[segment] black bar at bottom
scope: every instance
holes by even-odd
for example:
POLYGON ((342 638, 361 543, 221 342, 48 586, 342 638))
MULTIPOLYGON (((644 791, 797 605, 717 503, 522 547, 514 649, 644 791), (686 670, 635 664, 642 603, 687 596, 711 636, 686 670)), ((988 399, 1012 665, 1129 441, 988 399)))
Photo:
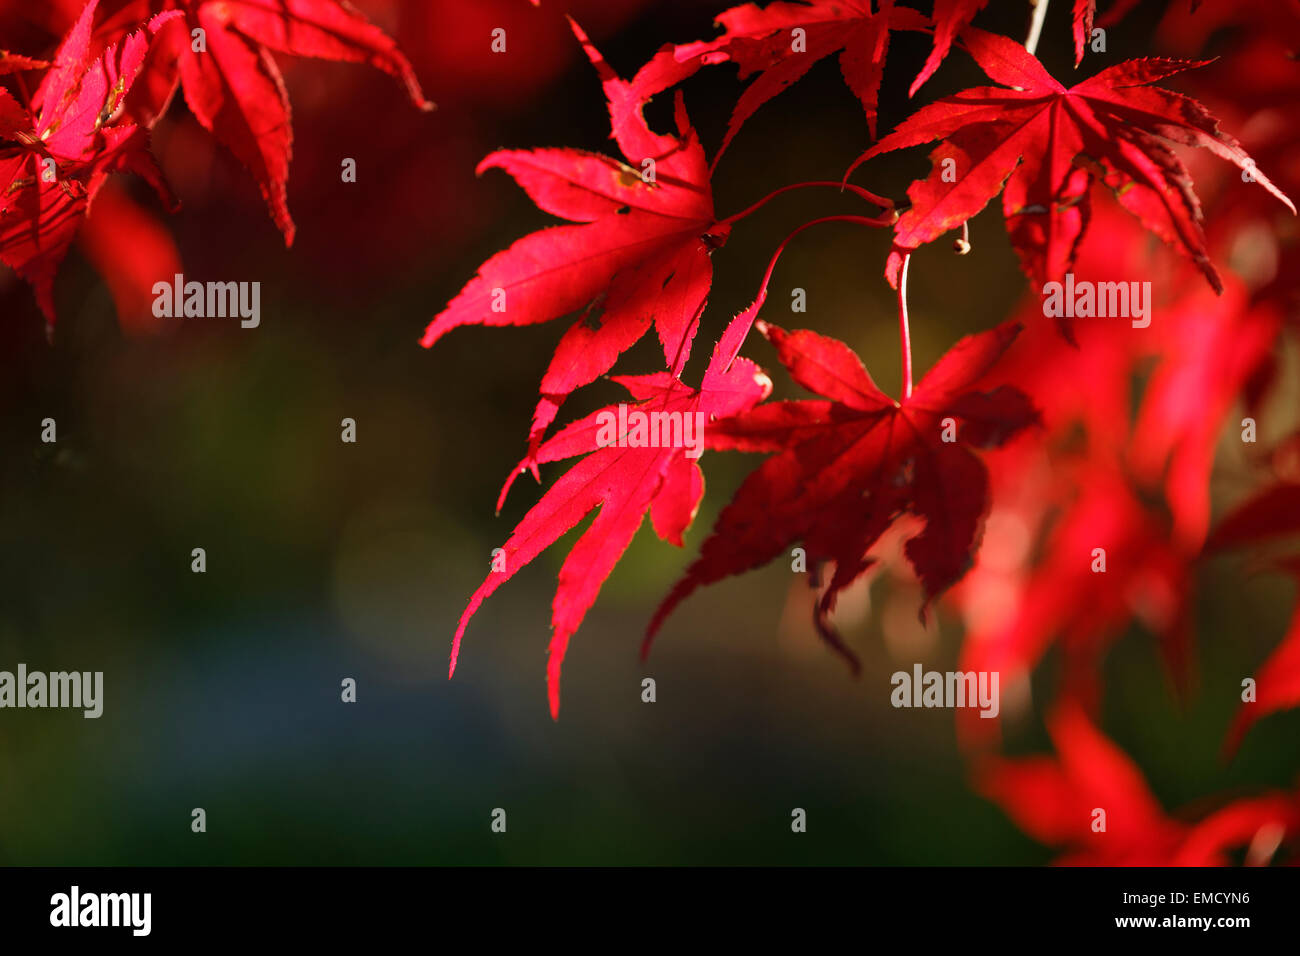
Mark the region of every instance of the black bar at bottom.
POLYGON ((1030 932, 1044 939, 1096 938, 1185 939, 1194 935, 1229 944, 1260 932, 1272 936, 1294 929, 1300 894, 1300 869, 1061 869, 964 868, 826 869, 273 868, 12 868, 0 870, 0 921, 6 941, 45 937, 92 945, 115 938, 124 943, 271 940, 335 943, 416 934, 434 944, 477 930, 494 942, 514 934, 534 944, 611 933, 608 942, 640 936, 666 941, 711 928, 733 940, 765 936, 788 925, 790 931, 847 930, 868 939, 883 933, 933 941, 1015 938, 1030 932))

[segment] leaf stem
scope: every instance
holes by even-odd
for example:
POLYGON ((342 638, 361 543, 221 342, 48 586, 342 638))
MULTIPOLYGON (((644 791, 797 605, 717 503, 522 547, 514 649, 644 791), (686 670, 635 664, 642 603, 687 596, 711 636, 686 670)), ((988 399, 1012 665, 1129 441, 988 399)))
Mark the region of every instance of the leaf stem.
POLYGON ((779 188, 740 212, 719 221, 718 225, 729 225, 746 217, 765 205, 773 199, 787 192, 797 189, 811 187, 832 187, 842 191, 847 189, 867 201, 888 210, 893 208, 892 200, 878 196, 860 187, 847 183, 823 181, 813 181, 792 184, 779 188))
POLYGON ((1031 55, 1036 55, 1036 51, 1043 27, 1050 0, 1030 0, 1034 5, 1034 11, 1029 32, 1024 45, 1027 52, 1031 55))
POLYGON ((769 285, 777 263, 789 243, 804 231, 818 225, 833 222, 847 222, 875 228, 888 228, 893 225, 892 209, 890 216, 876 219, 852 215, 837 215, 819 218, 802 224, 785 237, 773 254, 765 271, 755 300, 741 315, 749 314, 749 323, 733 323, 724 334, 723 340, 719 341, 715 358, 724 370, 729 369, 745 340, 767 297, 769 285))
POLYGON ((874 219, 866 217, 850 215, 836 215, 816 219, 805 223, 793 230, 780 244, 774 253, 765 272, 759 294, 760 299, 766 296, 767 288, 776 265, 789 242, 806 230, 814 226, 831 222, 847 222, 879 228, 887 228, 893 224, 885 219, 874 219))
POLYGON ((969 253, 971 249, 969 230, 969 220, 962 222, 961 229, 961 235, 958 239, 954 241, 954 252, 958 255, 965 255, 969 253))
POLYGON ((910 398, 913 388, 912 358, 907 299, 907 289, 908 275, 911 253, 906 253, 903 258, 898 284, 898 298, 901 360, 902 366, 902 394, 905 401, 910 398))

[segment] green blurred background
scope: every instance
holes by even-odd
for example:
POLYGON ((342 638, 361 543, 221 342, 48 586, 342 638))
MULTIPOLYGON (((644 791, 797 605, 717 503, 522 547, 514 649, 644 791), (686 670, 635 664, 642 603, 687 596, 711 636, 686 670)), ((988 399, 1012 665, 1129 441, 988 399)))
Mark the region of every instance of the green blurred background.
MULTIPOLYGON (((463 605, 538 489, 524 480, 498 518, 492 508, 502 480, 521 454, 538 381, 564 322, 513 330, 462 329, 428 352, 416 344, 424 326, 486 256, 547 221, 501 173, 474 178, 473 162, 495 146, 610 148, 600 86, 573 44, 543 83, 522 68, 515 96, 471 102, 425 79, 441 109, 428 117, 404 109, 391 82, 357 67, 311 63, 288 74, 295 104, 346 89, 348 106, 301 110, 290 198, 303 232, 286 252, 247 176, 219 152, 202 182, 185 174, 185 151, 203 137, 182 109, 159 132, 159 150, 188 207, 168 221, 191 277, 262 281, 262 327, 195 319, 151 337, 124 336, 101 278, 74 252, 57 281, 60 322, 51 347, 26 287, 0 276, 3 420, 0 501, 0 669, 105 671, 104 717, 65 711, 0 711, 0 862, 7 864, 694 863, 1041 864, 1051 858, 968 786, 949 711, 893 710, 888 675, 917 661, 944 671, 956 666, 961 628, 941 608, 924 635, 903 627, 887 579, 858 594, 840 621, 865 668, 857 680, 816 640, 783 563, 700 592, 670 620, 647 663, 637 656, 644 625, 755 458, 708 455, 708 495, 683 553, 642 530, 569 648, 560 721, 547 716, 543 669, 555 575, 573 534, 498 591, 470 625, 454 681, 445 679, 450 639, 463 605), (378 226, 357 217, 420 155, 444 156, 404 215, 378 226), (340 155, 359 157, 360 185, 334 183, 340 155), (40 420, 57 419, 58 445, 40 444, 40 420), (341 418, 358 422, 357 444, 339 442, 341 418), (808 810, 808 833, 790 833, 793 807, 808 810), (508 834, 489 832, 494 807, 507 809, 508 834), (344 677, 358 681, 358 703, 339 702, 344 677), (193 547, 206 548, 208 572, 190 573, 193 547), (656 678, 658 702, 641 703, 641 679, 656 678), (193 807, 207 810, 207 833, 190 832, 193 807)), ((1166 808, 1193 804, 1206 793, 1291 783, 1300 723, 1290 714, 1262 723, 1230 766, 1217 758, 1239 685, 1284 630, 1287 586, 1224 561, 1206 568, 1196 606, 1201 688, 1190 702, 1174 699, 1151 639, 1135 627, 1109 656, 1105 727, 1140 765, 1166 808)), ((830 60, 756 114, 718 170, 717 209, 729 214, 785 182, 836 178, 867 143, 862 112, 830 60)), ((889 237, 830 225, 796 239, 773 278, 775 310, 796 286, 807 289, 809 312, 794 319, 852 343, 887 393, 900 386, 893 296, 879 275, 889 237)), ((918 374, 962 334, 991 326, 1007 314, 1025 287, 995 210, 973 222, 971 256, 926 249, 912 265, 912 323, 918 374)), ((830 190, 780 199, 739 227, 722 252, 701 343, 751 300, 768 257, 785 233, 812 216, 860 210, 830 190)), ((643 4, 596 39, 625 76, 663 43, 710 36, 715 3, 643 4)), ((687 107, 712 150, 739 86, 727 68, 688 83, 687 107)), ((929 40, 900 35, 882 98, 882 131, 907 114, 906 88, 929 40)), ((1068 5, 1055 4, 1040 52, 1058 76, 1069 71, 1068 5)), ((927 165, 921 150, 884 161, 881 191, 895 194, 927 165)), ((956 52, 925 92, 935 97, 980 81, 968 59, 956 52)), ((1110 39, 1118 56, 1143 54, 1150 24, 1137 16, 1110 39)), ((983 25, 1020 36, 1028 16, 1020 3, 996 3, 983 25)), ((565 407, 565 421, 616 396, 603 382, 565 407)), ((654 346, 641 343, 622 368, 653 371, 654 346)), ((1017 750, 1046 746, 1033 721, 1018 730, 1017 750)), ((756 341, 745 351, 772 370, 772 350, 756 341)), ((534 35, 525 27, 510 36, 521 57, 534 35)))

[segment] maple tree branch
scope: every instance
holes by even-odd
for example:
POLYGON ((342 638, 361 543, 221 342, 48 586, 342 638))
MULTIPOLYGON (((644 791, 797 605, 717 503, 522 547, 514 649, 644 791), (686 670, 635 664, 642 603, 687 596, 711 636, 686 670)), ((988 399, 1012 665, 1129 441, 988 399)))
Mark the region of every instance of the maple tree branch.
POLYGON ((913 387, 912 362, 909 320, 907 302, 907 289, 908 273, 911 253, 906 253, 903 258, 898 284, 898 297, 901 359, 902 369, 902 396, 904 401, 911 397, 913 387))
POLYGON ((792 184, 779 188, 740 212, 719 221, 718 225, 729 225, 746 217, 782 194, 797 189, 811 187, 831 187, 843 190, 847 189, 869 202, 888 210, 893 208, 892 200, 878 196, 860 187, 847 183, 823 181, 811 181, 792 184))
POLYGON ((1034 5, 1034 11, 1028 35, 1024 44, 1026 51, 1031 55, 1036 55, 1036 51, 1043 27, 1050 0, 1030 0, 1034 5))

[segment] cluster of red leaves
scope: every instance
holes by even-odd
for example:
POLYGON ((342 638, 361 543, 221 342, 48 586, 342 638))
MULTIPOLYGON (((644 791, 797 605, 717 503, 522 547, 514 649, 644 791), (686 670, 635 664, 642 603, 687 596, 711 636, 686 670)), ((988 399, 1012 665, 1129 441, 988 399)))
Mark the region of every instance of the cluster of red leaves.
MULTIPOLYGON (((918 581, 923 613, 941 595, 965 621, 964 665, 1025 688, 1050 650, 1066 665, 1047 723, 1056 756, 1008 759, 994 753, 1002 720, 962 722, 977 785, 1026 830, 1076 862, 1222 862, 1243 848, 1247 862, 1268 862, 1282 845, 1300 853, 1300 798, 1275 793, 1169 818, 1130 761, 1098 731, 1105 651, 1135 621, 1156 637, 1175 688, 1190 694, 1195 673, 1190 607, 1197 576, 1214 555, 1261 549, 1300 530, 1300 428, 1276 413, 1282 338, 1298 324, 1300 249, 1290 196, 1299 192, 1300 0, 1250 5, 1231 0, 1173 2, 1156 35, 1162 51, 1195 58, 1214 40, 1218 61, 1150 57, 1115 63, 1066 88, 1018 41, 973 27, 988 0, 935 0, 928 16, 895 0, 797 0, 738 6, 719 14, 716 39, 664 47, 625 81, 574 23, 572 29, 604 88, 618 157, 562 148, 494 151, 478 165, 512 176, 539 208, 563 220, 494 254, 426 329, 426 347, 461 325, 528 325, 579 315, 554 346, 516 476, 577 458, 518 524, 458 623, 451 667, 470 619, 488 594, 594 513, 560 568, 547 673, 551 713, 558 714, 560 670, 570 640, 647 515, 660 538, 681 547, 705 489, 697 449, 608 439, 607 420, 633 414, 705 421, 701 447, 764 455, 649 624, 645 646, 677 605, 700 586, 763 565, 798 545, 811 563, 815 630, 856 668, 856 656, 834 627, 835 602, 848 586, 883 568, 918 581), (914 97, 957 48, 998 85, 970 88, 916 109, 844 173, 846 201, 872 208, 807 223, 778 246, 752 304, 727 323, 697 386, 684 380, 713 284, 713 256, 751 211, 785 190, 841 185, 840 169, 826 182, 784 185, 745 211, 720 217, 713 207, 712 173, 744 124, 767 102, 833 55, 875 141, 892 37, 899 30, 933 37, 921 71, 904 77, 914 97), (899 292, 905 387, 897 400, 884 395, 849 346, 810 330, 788 331, 760 317, 777 257, 797 233, 831 219, 893 231, 884 275, 899 292), (913 251, 966 224, 1000 193, 1008 236, 1032 285, 1019 315, 955 344, 912 389, 906 318, 907 268, 913 251), (1043 319, 1039 285, 1070 273, 1089 282, 1151 281, 1159 320, 1148 329, 1089 322, 1062 329, 1043 319), (673 133, 655 132, 642 112, 649 101, 711 66, 732 63, 747 80, 711 161, 676 92, 673 133), (1239 408, 1260 424, 1248 464, 1260 488, 1215 523, 1209 488, 1219 444, 1239 408), (565 400, 606 374, 653 326, 665 364, 649 374, 614 376, 632 401, 601 409, 551 433, 565 400), (936 142, 930 176, 907 185, 905 205, 846 181, 882 153, 936 142), (816 398, 771 402, 772 380, 740 351, 756 328, 792 379, 816 398), (1087 824, 1094 807, 1110 807, 1111 839, 1099 841, 1087 824), (906 537, 900 562, 883 553, 886 535, 906 537), (1154 85, 1177 75, 1198 99, 1154 85), (1220 127, 1220 118, 1253 146, 1256 159, 1220 127), (1089 567, 1096 548, 1106 552, 1108 574, 1089 567)), ((250 171, 287 245, 296 235, 285 191, 294 143, 290 104, 276 54, 367 64, 396 78, 415 107, 429 109, 411 65, 390 37, 341 0, 0 0, 0 155, 0 259, 28 280, 51 327, 55 273, 76 235, 107 277, 120 308, 173 269, 176 248, 142 208, 107 184, 112 173, 136 173, 175 206, 151 149, 151 133, 180 92, 191 116, 250 171)), ((1258 695, 1225 731, 1231 754, 1258 720, 1300 705, 1300 610, 1256 674, 1258 695)), ((1115 24, 1137 1, 1073 0, 1071 23, 1075 66, 1083 62, 1094 26, 1115 24)), ((504 17, 517 0, 490 0, 464 16, 504 17)), ((416 59, 422 69, 459 55, 455 43, 416 59)), ((1300 559, 1284 553, 1269 565, 1300 580, 1300 559)))
MULTIPOLYGON (((415 106, 431 109, 407 60, 392 40, 343 0, 90 0, 83 4, 61 0, 45 9, 36 29, 58 35, 73 16, 51 62, 5 53, 0 59, 0 76, 11 77, 24 102, 0 86, 0 259, 29 281, 51 328, 55 320, 52 288, 56 272, 109 173, 127 171, 144 176, 174 206, 150 149, 149 134, 181 88, 189 112, 253 174, 287 245, 293 242, 295 228, 287 206, 286 191, 293 140, 289 100, 273 52, 372 65, 400 79, 415 106), (29 98, 30 76, 44 74, 29 98)), ((118 256, 109 275, 130 274, 132 259, 118 256)), ((117 224, 130 234, 132 208, 126 205, 117 224)))
POLYGON ((976 765, 975 787, 1006 807, 1015 822, 1036 840, 1064 851, 1058 862, 1067 865, 1136 866, 1218 866, 1240 861, 1248 865, 1268 865, 1284 841, 1293 841, 1300 826, 1300 794, 1272 792, 1239 799, 1208 812, 1197 812, 1191 821, 1168 815, 1148 788, 1138 767, 1099 732, 1077 702, 1066 698, 1046 721, 1056 752, 1056 757, 988 758, 976 765), (1101 840, 1091 826, 1098 808, 1106 810, 1106 835, 1101 840))
MULTIPOLYGON (((1097 220, 1073 267, 1079 279, 1151 278, 1164 320, 1143 336, 1092 326, 1077 350, 1047 336, 1000 371, 1038 400, 1047 428, 1042 447, 1018 445, 994 472, 994 526, 1011 532, 990 541, 956 596, 968 623, 964 667, 999 669, 1005 682, 1024 681, 1050 648, 1062 653, 1062 709, 1079 701, 1095 714, 1102 689, 1099 675, 1106 648, 1134 621, 1157 638, 1175 686, 1186 695, 1196 682, 1190 609, 1198 575, 1220 553, 1251 549, 1255 565, 1300 579, 1296 558, 1262 550, 1300 531, 1300 434, 1278 388, 1278 357, 1297 318, 1295 228, 1250 169, 1250 175, 1199 173, 1211 187, 1204 240, 1210 259, 1234 261, 1219 296, 1197 284, 1183 263, 1154 258, 1150 245, 1111 210, 1097 220), (1211 514, 1210 473, 1225 430, 1263 486, 1214 524, 1211 514), (1084 557, 1099 546, 1125 575, 1090 574, 1084 557), (1238 444, 1243 412, 1261 429, 1257 444, 1238 444), (1139 373, 1147 379, 1140 391, 1132 383, 1139 373)), ((979 780, 1019 823, 1043 841, 1068 847, 1076 862, 1221 862, 1226 850, 1246 847, 1245 862, 1268 862, 1284 844, 1294 856, 1300 846, 1295 797, 1279 795, 1227 803, 1191 826, 1157 826, 1161 814, 1133 768, 1111 774, 1084 766, 1086 752, 1113 767, 1126 760, 1092 728, 1071 718, 1052 733, 1061 761, 982 762, 979 780), (1071 787, 1084 802, 1118 808, 1146 834, 1130 842, 1131 857, 1071 820, 1065 827, 1044 819, 1040 811, 1051 791, 1034 787, 1071 787), (1097 798, 1103 780, 1132 780, 1105 804, 1097 798)), ((1300 192, 1300 167, 1285 145, 1292 142, 1299 85, 1300 3, 1259 7, 1207 2, 1196 14, 1179 4, 1166 15, 1157 38, 1174 52, 1195 52, 1212 32, 1226 39, 1225 57, 1192 76, 1196 93, 1260 144, 1256 149, 1284 193, 1300 192)), ((1281 638, 1253 676, 1258 698, 1242 703, 1223 743, 1230 757, 1257 720, 1300 705, 1300 613, 1299 607, 1281 638)), ((977 747, 997 722, 968 721, 962 730, 977 747)))
MULTIPOLYGON (((1240 95, 1215 106, 1258 143, 1272 180, 1198 99, 1154 85, 1211 61, 1149 57, 1112 64, 1067 88, 1018 42, 971 26, 987 0, 935 0, 930 17, 892 0, 806 0, 737 6, 718 15, 717 39, 664 47, 629 80, 621 79, 573 25, 605 88, 618 159, 570 149, 493 152, 479 167, 506 170, 541 209, 566 220, 495 254, 427 328, 426 347, 460 325, 527 325, 582 314, 556 344, 517 473, 584 454, 522 519, 459 621, 451 670, 468 622, 485 598, 560 537, 597 512, 563 564, 554 601, 548 682, 552 715, 558 714, 561 658, 599 590, 648 512, 658 536, 679 546, 703 494, 703 473, 686 449, 612 446, 598 436, 604 408, 546 437, 565 398, 613 369, 618 357, 654 326, 666 365, 650 375, 617 376, 640 410, 705 414, 704 448, 766 455, 721 513, 699 556, 651 619, 645 647, 673 609, 698 587, 762 565, 800 545, 810 564, 817 632, 856 668, 856 658, 831 622, 838 594, 882 565, 918 581, 924 609, 943 593, 967 624, 964 668, 1000 672, 1005 686, 1025 686, 1050 648, 1064 657, 1063 679, 1047 721, 1056 756, 1011 760, 994 755, 1000 721, 962 721, 977 785, 1033 836, 1067 851, 1067 863, 1222 863, 1244 847, 1246 862, 1269 862, 1283 845, 1300 850, 1300 795, 1273 794, 1229 803, 1193 819, 1167 817, 1130 761, 1096 729, 1105 649, 1135 621, 1156 635, 1175 687, 1189 693, 1195 672, 1189 603, 1208 556, 1300 530, 1299 435, 1269 434, 1256 465, 1275 472, 1271 484, 1212 529, 1210 479, 1220 438, 1235 409, 1260 418, 1277 388, 1277 352, 1297 313, 1294 229, 1289 222, 1300 175, 1294 156, 1300 4, 1174 3, 1158 35, 1169 48, 1196 53, 1210 32, 1229 30, 1240 95), (899 400, 884 395, 849 346, 809 330, 787 331, 759 317, 780 244, 752 305, 729 322, 698 388, 681 380, 712 286, 711 257, 750 210, 721 218, 713 210, 711 173, 738 131, 761 106, 833 54, 874 138, 891 37, 896 30, 931 32, 932 51, 910 88, 915 95, 956 46, 995 82, 923 105, 867 150, 847 173, 885 152, 937 141, 929 177, 909 184, 904 205, 848 184, 849 202, 869 201, 879 212, 828 217, 894 231, 885 276, 898 291, 906 380, 899 400), (905 286, 911 253, 969 222, 1000 192, 1008 235, 1031 285, 1021 315, 955 344, 912 389, 905 286), (1040 285, 1068 274, 1093 282, 1151 281, 1159 321, 1148 329, 1092 322, 1063 327, 1044 320, 1040 285), (642 115, 647 101, 707 67, 730 62, 748 79, 711 163, 677 93, 675 134, 655 133, 642 115), (758 367, 737 355, 752 328, 768 340, 792 380, 818 398, 765 402, 771 385, 758 367), (1094 807, 1110 807, 1113 835, 1101 841, 1088 825, 1094 807), (907 536, 898 565, 878 546, 886 533, 907 536), (1107 574, 1090 566, 1096 548, 1105 550, 1107 574), (1205 164, 1189 145, 1227 163, 1205 164)), ((1244 705, 1227 739, 1231 749, 1260 717, 1300 705, 1300 612, 1258 675, 1259 701, 1244 705)), ((1095 27, 1116 24, 1136 3, 1075 0, 1072 11, 1074 63, 1082 63, 1095 27)), ((1300 578, 1294 557, 1277 564, 1300 578)))
POLYGON ((1155 234, 1183 250, 1200 268, 1217 291, 1223 287, 1206 251, 1199 204, 1188 172, 1169 144, 1202 146, 1241 168, 1252 170, 1258 182, 1295 212, 1290 200, 1262 173, 1234 139, 1220 131, 1214 118, 1194 99, 1148 85, 1201 64, 1194 62, 1154 58, 1128 61, 1106 69, 1068 89, 1051 77, 1038 61, 1013 40, 968 28, 963 34, 964 44, 987 75, 1004 86, 972 88, 923 108, 863 154, 858 163, 885 152, 942 139, 931 176, 908 187, 912 206, 899 221, 887 276, 895 286, 902 256, 968 221, 1001 191, 1008 232, 1027 275, 1038 283, 1060 279, 1072 269, 1076 252, 1091 219, 1090 196, 1094 182, 1104 182, 1122 205, 1155 234), (960 175, 944 177, 945 165, 960 175))

